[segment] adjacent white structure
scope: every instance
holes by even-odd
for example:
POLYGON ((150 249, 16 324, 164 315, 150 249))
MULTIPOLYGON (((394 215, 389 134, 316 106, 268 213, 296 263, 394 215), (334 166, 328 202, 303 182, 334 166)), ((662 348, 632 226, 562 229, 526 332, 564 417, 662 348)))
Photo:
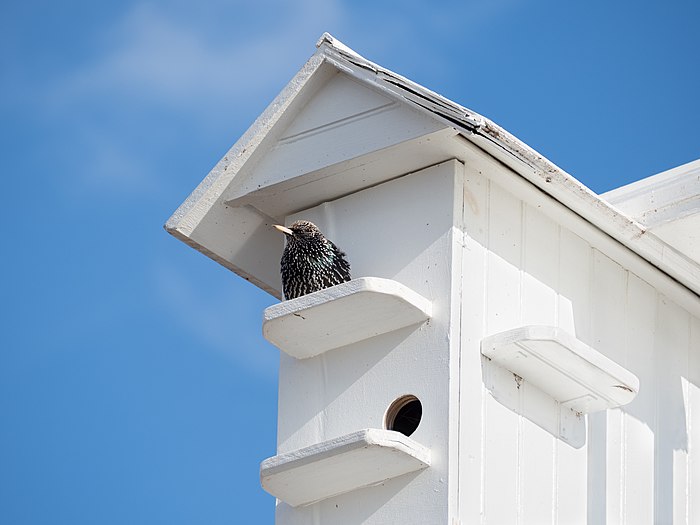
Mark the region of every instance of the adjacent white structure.
POLYGON ((277 524, 604 524, 700 523, 700 269, 696 228, 699 208, 698 162, 600 197, 501 128, 481 116, 367 60, 326 34, 311 59, 166 223, 168 232, 275 296, 281 297, 279 262, 284 240, 271 224, 311 219, 348 254, 355 280, 271 307, 264 314, 264 335, 281 349, 277 454, 261 462, 262 486, 277 497, 277 524))

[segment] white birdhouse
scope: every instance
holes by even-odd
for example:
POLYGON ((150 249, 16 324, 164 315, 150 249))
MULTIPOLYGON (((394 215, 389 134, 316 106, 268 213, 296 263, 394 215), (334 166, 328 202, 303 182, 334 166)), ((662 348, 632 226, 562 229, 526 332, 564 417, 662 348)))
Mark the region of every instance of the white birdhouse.
POLYGON ((310 219, 349 256, 354 280, 269 307, 263 314, 263 335, 281 350, 277 455, 261 461, 261 485, 277 498, 277 524, 614 523, 700 523, 700 274, 697 245, 685 250, 674 244, 698 211, 698 163, 681 168, 684 190, 669 197, 661 236, 646 224, 639 194, 655 190, 654 182, 613 191, 614 207, 491 121, 359 56, 326 33, 311 59, 167 222, 167 231, 276 297, 282 298, 279 264, 284 240, 271 225, 310 219))

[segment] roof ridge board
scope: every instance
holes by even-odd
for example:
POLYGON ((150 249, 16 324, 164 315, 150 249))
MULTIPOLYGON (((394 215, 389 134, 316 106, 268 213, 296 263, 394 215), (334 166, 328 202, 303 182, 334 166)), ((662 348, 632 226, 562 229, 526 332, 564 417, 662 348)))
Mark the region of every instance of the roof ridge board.
MULTIPOLYGON (((318 44, 323 50, 326 55, 336 56, 344 59, 359 67, 371 71, 382 80, 410 92, 434 104, 453 111, 455 115, 467 120, 461 123, 465 131, 476 132, 482 129, 486 132, 483 136, 491 141, 501 141, 506 138, 506 150, 514 154, 513 147, 530 154, 518 156, 529 164, 546 163, 546 168, 538 168, 533 165, 532 168, 544 173, 557 171, 574 181, 583 188, 593 197, 600 200, 599 196, 572 176, 500 126, 486 117, 419 84, 371 61, 360 55, 327 33, 323 34, 318 44), (397 79, 398 83, 386 79, 397 79)), ((411 97, 403 96, 407 100, 417 104, 411 97)), ((423 105, 423 109, 431 109, 423 105)))
MULTIPOLYGON (((404 94, 399 95, 403 98, 446 119, 464 131, 483 137, 525 164, 541 175, 546 183, 553 182, 547 178, 554 174, 562 175, 561 179, 574 184, 576 190, 599 202, 603 203, 613 211, 624 216, 626 224, 631 223, 635 225, 635 234, 641 234, 646 230, 642 224, 613 207, 590 189, 564 170, 494 122, 480 114, 461 105, 411 80, 385 68, 363 57, 327 33, 324 33, 319 43, 325 54, 346 60, 357 66, 374 73, 379 79, 401 89, 415 94, 426 101, 451 111, 453 115, 444 115, 404 94)), ((392 88, 388 90, 396 94, 392 88)))
POLYGON ((671 246, 656 237, 648 237, 646 226, 604 199, 574 177, 500 126, 487 118, 365 58, 326 33, 319 41, 319 49, 338 67, 404 99, 409 103, 431 113, 465 132, 464 137, 482 149, 495 148, 505 154, 506 159, 499 159, 535 186, 560 202, 573 212, 634 252, 650 264, 680 283, 697 296, 700 292, 700 283, 696 277, 700 267, 685 258, 674 257, 678 253, 667 249, 671 246), (420 94, 420 98, 445 108, 453 109, 458 118, 454 119, 396 90, 403 87, 420 94), (468 113, 473 114, 478 120, 479 126, 471 126, 465 119, 468 113), (360 68, 374 77, 359 75, 353 67, 360 68), (399 83, 389 82, 386 78, 397 79, 399 83), (519 164, 520 169, 513 165, 514 160, 519 164), (660 255, 666 250, 666 257, 660 255))
POLYGON ((349 62, 354 65, 375 74, 377 78, 429 102, 452 112, 465 119, 465 123, 475 127, 481 125, 483 120, 488 120, 478 113, 436 92, 397 73, 381 66, 360 55, 342 43, 326 33, 319 44, 324 53, 331 58, 339 58, 349 62), (332 40, 324 39, 325 36, 332 40))

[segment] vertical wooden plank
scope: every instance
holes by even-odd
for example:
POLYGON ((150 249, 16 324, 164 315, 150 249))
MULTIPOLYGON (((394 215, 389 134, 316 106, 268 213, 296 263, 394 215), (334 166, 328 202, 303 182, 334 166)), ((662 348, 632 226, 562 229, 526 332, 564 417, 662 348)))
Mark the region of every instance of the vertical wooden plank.
POLYGON ((559 226, 532 206, 525 206, 523 230, 523 252, 522 317, 523 324, 534 324, 555 325, 557 320, 557 291, 559 272, 559 226))
POLYGON ((690 418, 690 408, 688 403, 690 391, 690 384, 687 378, 687 368, 679 377, 681 391, 683 398, 684 423, 686 434, 686 442, 685 447, 674 448, 673 453, 674 489, 673 499, 674 509, 674 523, 689 523, 690 496, 689 492, 690 486, 690 455, 691 451, 690 432, 692 425, 690 418))
POLYGON ((658 305, 657 337, 655 347, 656 361, 656 371, 659 381, 657 401, 656 458, 655 472, 656 516, 657 523, 685 523, 687 516, 687 463, 688 437, 685 405, 681 377, 688 377, 688 356, 690 325, 690 315, 665 296, 659 296, 658 305))
POLYGON ((507 330, 516 327, 520 324, 521 301, 520 286, 522 209, 522 202, 491 181, 489 199, 489 222, 488 241, 489 255, 487 275, 487 335, 507 330))
MULTIPOLYGON (((533 324, 556 325, 557 315, 557 286, 559 267, 559 231, 558 225, 531 206, 524 206, 523 235, 522 316, 523 325, 533 324)), ((555 438, 525 417, 521 417, 522 437, 520 449, 520 459, 521 463, 519 484, 522 504, 522 523, 551 523, 553 518, 555 457, 555 438)), ((526 386, 520 390, 525 414, 538 412, 541 418, 551 418, 551 428, 557 428, 559 413, 557 405, 543 405, 541 393, 526 386)))
MULTIPOLYGON (((584 341, 590 344, 590 306, 592 249, 588 243, 563 227, 560 231, 558 319, 559 326, 584 341)), ((579 449, 575 449, 558 439, 555 446, 556 462, 555 524, 572 525, 587 523, 587 444, 579 449)))
POLYGON ((686 406, 687 392, 683 392, 684 382, 682 378, 688 378, 688 366, 690 339, 690 314, 664 296, 659 297, 658 334, 656 350, 657 373, 660 381, 658 400, 658 422, 656 455, 657 459, 656 495, 659 506, 658 510, 661 521, 671 517, 673 523, 685 523, 687 518, 688 446, 688 424, 686 406))
POLYGON ((486 398, 491 396, 484 387, 482 378, 480 346, 485 327, 485 297, 488 232, 488 196, 489 180, 468 163, 465 167, 464 196, 464 223, 465 231, 462 264, 462 340, 460 386, 460 442, 459 465, 460 519, 462 523, 480 523, 483 514, 482 455, 482 435, 483 431, 482 408, 486 398))
MULTIPOLYGON (((518 326, 521 322, 520 287, 522 202, 491 181, 489 195, 489 215, 486 314, 486 333, 492 334, 518 326)), ((487 523, 518 523, 521 506, 519 487, 519 438, 521 430, 520 418, 488 395, 484 399, 484 463, 483 468, 484 482, 484 518, 487 523)))
POLYGON ((591 254, 592 250, 588 242, 563 227, 560 233, 559 286, 558 325, 586 343, 593 346, 590 327, 591 323, 590 316, 592 259, 591 254))
POLYGON ((587 440, 588 444, 587 503, 587 525, 595 525, 601 523, 606 523, 606 437, 606 413, 599 412, 588 415, 588 435, 587 440))
MULTIPOLYGON (((618 408, 602 413, 590 414, 589 420, 589 523, 617 523, 621 521, 622 451, 623 436, 622 421, 622 413, 618 408)), ((591 305, 592 338, 596 349, 611 359, 621 364, 625 356, 625 337, 624 333, 625 319, 626 280, 627 272, 618 264, 599 251, 593 250, 593 293, 591 305)))
POLYGON ((471 361, 472 367, 477 368, 480 361, 478 351, 465 354, 462 323, 464 303, 464 267, 466 234, 465 213, 465 201, 466 192, 465 183, 466 171, 464 163, 455 162, 452 176, 453 196, 452 225, 449 236, 451 243, 450 251, 451 255, 450 270, 451 294, 448 336, 451 342, 448 355, 449 367, 447 419, 448 436, 447 451, 449 459, 447 497, 447 515, 450 522, 458 521, 461 516, 460 506, 461 500, 460 482, 461 477, 460 451, 462 447, 462 429, 466 420, 462 420, 462 364, 464 360, 471 361))
POLYGON ((689 391, 687 401, 688 441, 689 456, 688 467, 688 523, 700 523, 700 319, 692 317, 690 323, 689 364, 687 379, 689 391))
POLYGON ((631 273, 628 278, 626 307, 627 315, 625 330, 626 344, 626 358, 625 367, 637 375, 640 381, 640 390, 634 401, 623 408, 625 435, 623 463, 622 512, 622 523, 630 525, 654 524, 654 429, 656 425, 655 403, 657 392, 656 368, 654 361, 654 340, 656 336, 656 306, 657 294, 654 288, 631 273))

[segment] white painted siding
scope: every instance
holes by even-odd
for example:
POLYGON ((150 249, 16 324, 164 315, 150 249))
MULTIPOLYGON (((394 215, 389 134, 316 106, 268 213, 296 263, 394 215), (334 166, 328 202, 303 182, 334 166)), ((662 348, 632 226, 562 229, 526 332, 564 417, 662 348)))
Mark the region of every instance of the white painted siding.
POLYGON ((451 352, 451 341, 459 342, 459 299, 452 295, 453 281, 459 282, 458 265, 453 266, 451 258, 461 256, 459 229, 453 228, 454 221, 461 221, 461 163, 451 161, 288 217, 288 222, 302 217, 314 222, 348 254, 354 277, 371 276, 395 279, 433 302, 433 317, 427 324, 406 328, 303 360, 297 360, 282 353, 279 395, 278 453, 282 454, 366 428, 382 428, 385 411, 394 400, 405 394, 417 395, 423 406, 423 417, 412 439, 431 450, 431 465, 428 469, 389 480, 378 486, 358 490, 305 507, 294 508, 279 502, 277 509, 277 524, 331 524, 449 523, 451 502, 457 502, 457 464, 450 462, 450 457, 456 457, 458 417, 450 417, 450 409, 457 406, 457 382, 450 378, 459 371, 458 352, 451 352), (421 213, 412 212, 419 201, 421 213))
POLYGON ((460 509, 462 523, 567 524, 577 523, 602 524, 700 523, 698 492, 700 477, 697 458, 700 391, 700 351, 699 320, 606 254, 605 246, 582 238, 539 210, 536 199, 523 201, 486 176, 494 164, 466 165, 465 192, 465 256, 463 261, 462 372, 461 390, 460 509), (496 377, 500 372, 480 363, 479 342, 481 337, 526 324, 551 324, 563 328, 632 372, 640 378, 640 394, 630 405, 587 416, 587 436, 579 449, 554 437, 547 429, 557 426, 557 411, 548 406, 537 389, 527 384, 511 386, 514 411, 495 400, 482 381, 515 383, 512 374, 496 377))
POLYGON ((432 466, 427 469, 298 509, 278 503, 278 524, 335 523, 427 523, 548 524, 694 524, 698 519, 700 425, 691 423, 700 411, 700 321, 646 281, 617 262, 601 238, 587 239, 563 226, 550 211, 522 191, 511 193, 500 183, 509 179, 487 170, 505 168, 489 162, 466 165, 451 161, 290 216, 288 221, 303 217, 315 222, 350 255, 354 275, 393 278, 433 301, 435 317, 420 329, 408 328, 300 361, 281 354, 278 453, 284 453, 368 427, 381 428, 385 409, 401 394, 416 394, 423 404, 423 420, 412 438, 432 450, 432 466), (530 383, 517 383, 512 374, 489 364, 480 354, 480 341, 485 336, 527 324, 549 324, 561 327, 638 376, 641 392, 629 406, 588 415, 571 431, 573 446, 557 437, 562 421, 558 404, 530 383), (497 384, 501 397, 497 400, 489 390, 497 384))

